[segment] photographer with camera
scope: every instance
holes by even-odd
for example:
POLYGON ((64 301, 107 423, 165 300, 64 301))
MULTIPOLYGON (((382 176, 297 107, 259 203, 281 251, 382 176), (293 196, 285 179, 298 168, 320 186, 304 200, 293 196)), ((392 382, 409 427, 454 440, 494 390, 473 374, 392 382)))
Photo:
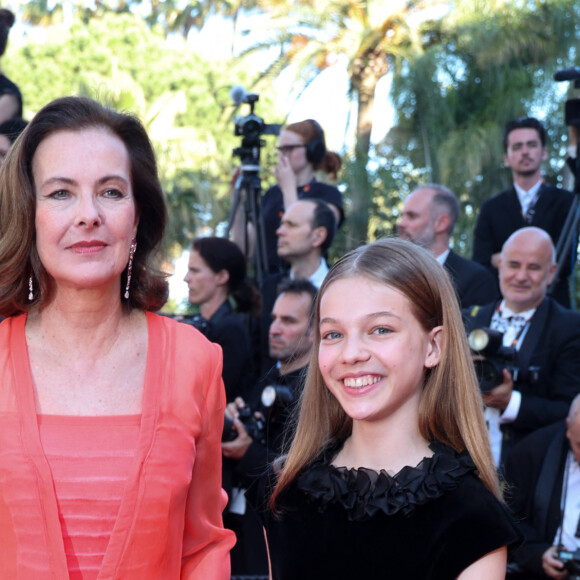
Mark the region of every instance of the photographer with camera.
POLYGON ((570 403, 576 394, 580 392, 580 314, 564 308, 545 295, 556 267, 554 247, 548 233, 536 227, 525 227, 514 232, 504 244, 499 261, 499 278, 502 301, 476 306, 465 312, 465 321, 468 332, 481 327, 488 327, 503 333, 503 346, 514 348, 515 358, 510 362, 511 372, 504 366, 500 383, 482 396, 495 461, 498 466, 504 463, 511 448, 526 435, 535 430, 565 417, 570 403))
POLYGON ((567 418, 530 434, 514 447, 506 464, 506 478, 509 486, 506 500, 518 518, 526 539, 521 546, 514 551, 507 578, 511 580, 534 580, 543 578, 564 579, 580 579, 580 527, 580 396, 576 396, 571 404, 567 418))
POLYGON ((253 511, 246 511, 244 491, 255 479, 265 471, 268 464, 278 456, 286 433, 290 404, 298 398, 309 359, 313 338, 313 307, 317 289, 310 281, 302 279, 283 281, 272 311, 272 319, 269 335, 269 353, 278 363, 260 382, 259 392, 263 392, 262 404, 255 400, 248 401, 238 398, 234 404, 228 404, 226 418, 232 419, 237 436, 233 441, 222 442, 222 453, 227 460, 236 460, 235 475, 238 488, 230 499, 229 511, 224 514, 224 525, 236 532, 238 540, 232 552, 232 574, 268 574, 266 550, 261 524, 253 511), (246 428, 248 419, 240 420, 240 413, 247 408, 261 413, 263 425, 260 441, 251 437, 246 428), (280 406, 270 399, 266 402, 265 395, 274 393, 270 388, 291 393, 293 401, 284 400, 280 406))
MULTIPOLYGON (((279 159, 275 169, 277 184, 266 191, 260 201, 261 220, 264 230, 264 238, 266 257, 266 272, 274 273, 287 268, 286 264, 277 256, 277 239, 276 232, 285 209, 298 200, 316 198, 328 203, 335 215, 338 226, 344 219, 342 194, 335 186, 315 180, 315 173, 320 172, 328 175, 335 179, 342 164, 340 157, 336 152, 327 151, 324 132, 316 120, 309 119, 287 125, 280 133, 278 144, 279 159)), ((243 231, 240 206, 238 207, 232 238, 245 250, 245 242, 246 232, 243 231)))

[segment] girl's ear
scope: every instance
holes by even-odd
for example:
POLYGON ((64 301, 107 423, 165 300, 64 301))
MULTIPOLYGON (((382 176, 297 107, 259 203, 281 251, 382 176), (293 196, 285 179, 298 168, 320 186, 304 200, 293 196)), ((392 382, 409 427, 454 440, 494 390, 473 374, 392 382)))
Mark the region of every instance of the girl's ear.
POLYGON ((427 368, 433 368, 440 362, 441 356, 441 348, 443 337, 443 326, 437 326, 430 331, 428 337, 428 345, 424 365, 427 368))

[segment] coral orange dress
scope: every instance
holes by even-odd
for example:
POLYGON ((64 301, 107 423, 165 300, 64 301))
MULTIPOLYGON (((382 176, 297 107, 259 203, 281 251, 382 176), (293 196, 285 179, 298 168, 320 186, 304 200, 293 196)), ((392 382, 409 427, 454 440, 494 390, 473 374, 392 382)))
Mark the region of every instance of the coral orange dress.
MULTIPOLYGON (((229 552, 235 541, 233 533, 223 528, 221 514, 227 499, 221 487, 221 435, 225 402, 221 371, 220 348, 210 343, 191 326, 148 313, 148 356, 140 426, 116 516, 97 576, 98 580, 172 580, 182 579, 227 580, 230 576, 229 552)), ((0 326, 0 547, 0 577, 15 580, 67 579, 69 575, 58 505, 52 473, 41 443, 25 336, 26 314, 4 320, 0 326)), ((97 502, 95 514, 101 512, 97 502)))

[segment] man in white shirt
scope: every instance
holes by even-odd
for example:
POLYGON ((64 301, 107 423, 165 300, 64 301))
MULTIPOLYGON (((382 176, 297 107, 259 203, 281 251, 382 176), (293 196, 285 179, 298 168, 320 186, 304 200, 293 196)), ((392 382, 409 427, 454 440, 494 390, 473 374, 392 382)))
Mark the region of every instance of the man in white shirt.
MULTIPOLYGON (((571 193, 545 183, 542 176, 542 163, 547 157, 545 129, 536 118, 526 117, 507 123, 504 130, 503 140, 505 166, 511 170, 513 187, 485 201, 481 206, 474 233, 473 259, 497 274, 497 267, 501 248, 509 236, 518 229, 532 225, 547 231, 556 246, 574 198, 571 193)), ((570 307, 570 295, 568 285, 568 278, 571 271, 570 260, 566 260, 552 294, 553 298, 565 306, 570 307)))
POLYGON ((278 238, 277 252, 278 256, 290 264, 290 277, 294 279, 303 278, 310 280, 318 289, 328 271, 326 260, 326 253, 332 242, 336 228, 336 219, 330 207, 323 201, 316 199, 298 200, 288 207, 282 216, 281 223, 276 233, 278 238))
POLYGON ((505 243, 498 262, 500 287, 503 300, 471 309, 466 316, 468 330, 480 327, 489 327, 503 332, 503 345, 515 347, 515 360, 508 363, 519 370, 517 375, 504 367, 502 383, 483 395, 494 457, 497 465, 503 464, 512 446, 530 432, 565 417, 572 399, 580 392, 580 314, 563 308, 545 294, 555 272, 554 248, 548 233, 536 227, 526 227, 514 232, 505 243), (528 373, 533 367, 537 371, 528 373))
POLYGON ((523 544, 514 551, 509 568, 514 572, 506 576, 510 579, 540 579, 548 577, 558 580, 577 578, 580 563, 576 555, 575 574, 569 564, 565 564, 561 557, 562 551, 571 558, 580 545, 580 396, 576 396, 571 405, 566 421, 561 421, 538 430, 522 440, 511 452, 506 468, 509 493, 506 498, 522 528, 525 538, 523 544))

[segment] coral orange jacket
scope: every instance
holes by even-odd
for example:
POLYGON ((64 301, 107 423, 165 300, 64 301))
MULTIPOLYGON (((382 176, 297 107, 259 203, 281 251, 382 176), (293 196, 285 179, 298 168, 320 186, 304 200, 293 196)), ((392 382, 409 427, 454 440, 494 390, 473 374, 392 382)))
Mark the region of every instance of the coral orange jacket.
MULTIPOLYGON (((221 436, 225 398, 221 374, 221 356, 219 347, 210 343, 194 328, 148 312, 148 352, 139 441, 114 527, 98 578, 102 580, 225 580, 230 578, 229 552, 235 541, 233 533, 223 528, 222 515, 227 498, 221 487, 221 436)), ((0 577, 15 580, 61 580, 69 576, 51 473, 40 443, 33 386, 25 337, 26 314, 4 320, 0 326, 0 577)))

